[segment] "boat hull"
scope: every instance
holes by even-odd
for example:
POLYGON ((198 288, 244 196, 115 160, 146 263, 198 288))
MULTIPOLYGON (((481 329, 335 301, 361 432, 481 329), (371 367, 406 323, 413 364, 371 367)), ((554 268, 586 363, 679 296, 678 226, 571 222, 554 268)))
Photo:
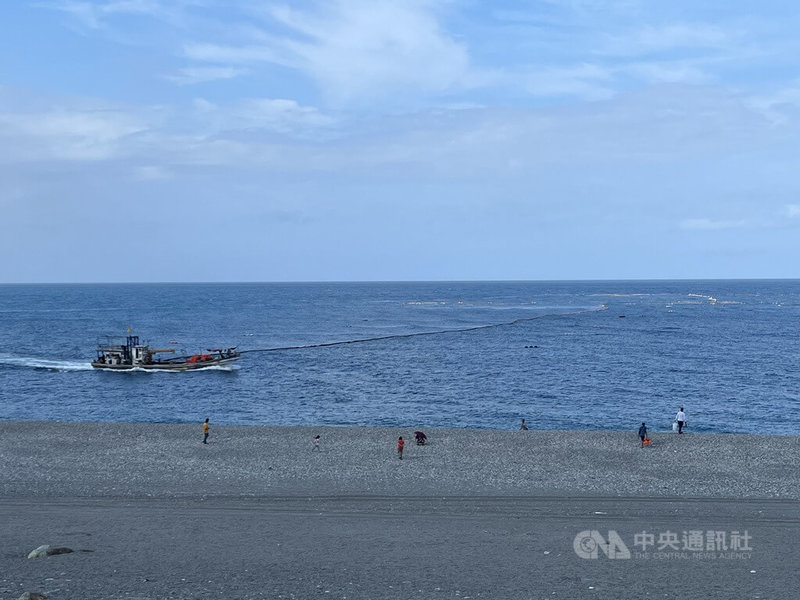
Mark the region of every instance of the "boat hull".
POLYGON ((229 364, 241 358, 237 356, 230 358, 192 362, 166 362, 134 365, 128 364, 110 364, 94 361, 91 364, 93 368, 103 370, 126 371, 135 370, 158 371, 182 371, 203 369, 205 368, 229 364))

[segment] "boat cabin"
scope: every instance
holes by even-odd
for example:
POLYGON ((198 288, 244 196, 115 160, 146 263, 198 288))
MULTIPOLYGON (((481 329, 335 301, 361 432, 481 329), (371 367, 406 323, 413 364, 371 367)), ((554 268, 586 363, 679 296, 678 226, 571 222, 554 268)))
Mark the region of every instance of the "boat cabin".
POLYGON ((113 338, 108 338, 106 344, 99 344, 97 351, 98 357, 96 362, 101 364, 114 365, 130 365, 135 366, 152 363, 152 353, 146 344, 141 344, 139 336, 133 335, 128 335, 125 339, 125 343, 113 343, 113 338))

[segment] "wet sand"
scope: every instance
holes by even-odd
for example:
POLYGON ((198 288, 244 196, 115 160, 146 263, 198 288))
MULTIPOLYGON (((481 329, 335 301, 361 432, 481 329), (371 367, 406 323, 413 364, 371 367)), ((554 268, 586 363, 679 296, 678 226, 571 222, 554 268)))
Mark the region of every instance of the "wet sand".
POLYGON ((799 437, 791 436, 697 435, 654 434, 652 447, 641 449, 634 432, 583 432, 427 430, 431 443, 421 448, 408 441, 402 462, 393 451, 399 434, 411 439, 413 429, 232 427, 212 427, 208 445, 202 445, 201 425, 0 422, 0 523, 4 532, 0 560, 0 598, 17 598, 23 591, 44 592, 52 598, 422 598, 583 598, 791 598, 797 588, 795 543, 800 532, 799 437), (580 558, 573 547, 576 536, 582 531, 616 532, 632 554, 630 558, 580 558), (70 546, 76 553, 27 560, 27 553, 42 544, 70 546), (695 533, 689 551, 683 549, 683 533, 700 532, 702 552, 695 533), (642 533, 653 535, 654 545, 635 545, 642 533), (312 452, 311 438, 321 434, 321 452, 312 452), (714 537, 724 532, 726 550, 714 537))

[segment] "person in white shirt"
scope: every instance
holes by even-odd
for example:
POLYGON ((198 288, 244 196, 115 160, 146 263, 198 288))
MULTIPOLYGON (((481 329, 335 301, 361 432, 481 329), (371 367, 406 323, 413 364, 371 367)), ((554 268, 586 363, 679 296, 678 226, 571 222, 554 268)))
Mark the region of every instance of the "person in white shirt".
POLYGON ((682 430, 685 425, 686 416, 685 415, 684 408, 681 406, 676 416, 676 420, 678 425, 678 433, 681 434, 682 430))

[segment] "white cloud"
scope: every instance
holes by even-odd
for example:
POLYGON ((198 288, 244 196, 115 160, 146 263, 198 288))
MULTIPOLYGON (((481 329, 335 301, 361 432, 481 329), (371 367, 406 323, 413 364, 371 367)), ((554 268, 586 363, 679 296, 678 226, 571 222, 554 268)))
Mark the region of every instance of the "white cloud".
POLYGON ((735 221, 729 220, 714 220, 706 218, 694 218, 692 219, 686 219, 681 222, 680 225, 682 229, 697 230, 718 230, 731 229, 743 227, 746 223, 742 220, 735 221))
POLYGON ((81 2, 63 1, 61 2, 43 2, 33 5, 43 8, 48 8, 60 10, 73 16, 81 23, 85 26, 94 29, 100 28, 100 20, 96 6, 88 2, 81 2))
POLYGON ((166 180, 171 178, 171 174, 168 170, 161 166, 153 165, 145 165, 134 169, 134 172, 137 179, 144 181, 157 181, 166 180))
POLYGON ((270 99, 254 99, 244 100, 234 113, 237 117, 250 126, 261 127, 282 132, 291 132, 299 125, 317 128, 332 125, 335 120, 323 114, 315 108, 302 106, 293 100, 283 99, 270 99))
POLYGON ((216 110, 219 108, 218 105, 211 102, 203 98, 195 98, 193 101, 194 110, 198 113, 208 113, 216 110))
POLYGON ((188 85, 219 80, 231 79, 245 75, 251 72, 247 69, 232 67, 187 67, 179 70, 176 74, 164 76, 165 78, 179 85, 188 85))
POLYGON ((565 7, 577 13, 605 13, 609 12, 620 13, 627 13, 634 10, 639 10, 641 7, 642 0, 544 0, 548 4, 555 5, 561 7, 565 7))
POLYGON ((571 67, 551 68, 535 70, 526 75, 527 82, 526 89, 532 96, 539 97, 567 96, 580 98, 591 101, 607 99, 616 94, 611 85, 611 74, 608 69, 595 65, 583 64, 571 67))
POLYGON ((104 160, 116 155, 123 148, 126 137, 146 130, 148 126, 138 118, 120 111, 104 110, 51 109, 39 112, 0 112, 0 140, 6 148, 14 148, 0 154, 0 160, 12 162, 22 159, 51 158, 69 160, 104 160))
POLYGON ((706 70, 690 61, 652 61, 650 62, 638 62, 628 65, 619 66, 616 70, 621 73, 629 74, 648 84, 673 83, 679 83, 695 85, 709 84, 714 79, 706 70))
POLYGON ((267 15, 291 33, 281 36, 264 34, 262 43, 236 46, 207 43, 188 44, 184 48, 185 55, 192 60, 229 64, 272 63, 301 70, 318 82, 325 95, 337 101, 356 101, 360 98, 390 97, 397 94, 416 93, 440 93, 458 86, 469 70, 469 59, 466 47, 441 30, 432 3, 416 1, 402 3, 360 0, 341 1, 320 5, 317 10, 295 10, 285 6, 268 8, 267 15))
POLYGON ((712 49, 729 48, 734 46, 738 37, 735 32, 718 26, 701 23, 676 23, 658 27, 646 26, 632 32, 628 32, 623 36, 619 35, 609 36, 605 45, 600 49, 600 53, 612 55, 637 56, 644 54, 674 50, 699 49, 712 49))
POLYGON ((800 217, 800 204, 787 204, 786 207, 786 213, 789 218, 796 218, 800 217))
MULTIPOLYGON (((506 174, 521 177, 546 169, 648 168, 684 164, 689 168, 706 160, 781 147, 787 128, 776 129, 736 96, 708 88, 665 86, 646 92, 619 95, 590 105, 517 109, 490 107, 448 108, 393 115, 327 111, 286 98, 252 98, 214 102, 198 97, 168 111, 157 107, 134 110, 119 105, 90 106, 84 101, 62 101, 58 109, 31 98, 0 101, 0 161, 7 163, 53 160, 93 161, 117 159, 129 160, 129 169, 149 165, 168 165, 171 173, 180 174, 179 165, 217 165, 256 172, 322 174, 333 173, 360 178, 403 173, 424 178, 444 176, 453 180, 506 174)), ((587 69, 576 74, 602 87, 604 72, 587 69)), ((722 222, 689 219, 684 225, 690 228, 718 228, 722 222)), ((160 173, 145 170, 138 173, 146 178, 160 173)))
POLYGON ((211 43, 186 43, 183 49, 184 56, 192 60, 218 63, 241 64, 249 64, 261 62, 270 62, 287 65, 289 59, 282 59, 270 46, 257 45, 229 46, 211 43))
POLYGON ((174 21, 179 10, 185 2, 178 0, 171 0, 167 2, 160 0, 108 0, 104 2, 96 2, 77 0, 51 0, 53 1, 35 3, 34 6, 58 10, 70 14, 86 27, 93 29, 98 29, 104 26, 107 19, 121 15, 136 15, 162 19, 168 21, 174 21))
POLYGON ((760 94, 751 96, 748 101, 749 106, 760 112, 776 126, 784 126, 800 113, 800 82, 794 81, 789 83, 780 89, 774 91, 770 94, 760 94))
POLYGON ((254 135, 268 136, 274 134, 280 134, 289 138, 314 140, 319 141, 327 137, 327 132, 338 122, 335 118, 320 111, 316 107, 304 106, 293 100, 274 98, 251 98, 224 105, 218 105, 201 98, 193 100, 197 131, 206 136, 218 136, 232 135, 238 131, 250 131, 254 135))

